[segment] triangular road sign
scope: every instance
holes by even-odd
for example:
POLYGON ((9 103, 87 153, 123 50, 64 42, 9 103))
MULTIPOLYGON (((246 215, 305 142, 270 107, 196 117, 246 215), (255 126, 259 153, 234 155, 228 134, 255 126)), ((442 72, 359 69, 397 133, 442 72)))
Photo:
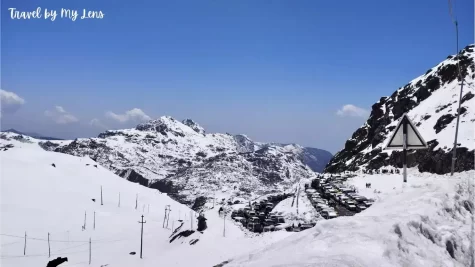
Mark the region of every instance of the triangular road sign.
POLYGON ((403 139, 404 133, 403 128, 404 130, 404 124, 406 124, 407 130, 407 139, 406 149, 425 149, 428 147, 425 141, 412 122, 408 117, 406 113, 401 117, 398 123, 395 130, 389 140, 388 144, 384 148, 384 150, 404 149, 404 144, 403 139))

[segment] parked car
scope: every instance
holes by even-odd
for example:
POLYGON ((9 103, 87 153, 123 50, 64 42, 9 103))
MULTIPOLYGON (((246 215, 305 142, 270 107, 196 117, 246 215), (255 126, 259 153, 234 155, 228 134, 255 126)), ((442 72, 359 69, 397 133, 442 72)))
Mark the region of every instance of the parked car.
POLYGON ((352 204, 348 204, 350 205, 347 205, 347 209, 351 211, 357 211, 356 205, 352 204))
POLYGON ((233 219, 240 223, 244 225, 245 227, 247 223, 247 222, 245 218, 243 217, 236 217, 233 219))
POLYGON ((328 208, 329 207, 325 204, 318 204, 316 208, 318 212, 322 211, 324 208, 328 208))
POLYGON ((251 223, 260 223, 260 218, 258 217, 251 217, 250 220, 251 223))
POLYGON ((351 199, 347 199, 344 204, 346 205, 344 206, 348 208, 349 205, 356 205, 356 202, 355 201, 351 199))
POLYGON ((373 202, 366 200, 368 201, 365 201, 363 202, 366 207, 370 207, 373 203, 373 202))
POLYGON ((275 231, 275 226, 273 225, 269 225, 271 226, 264 226, 263 228, 263 232, 268 232, 275 231))
POLYGON ((360 212, 367 209, 366 205, 362 204, 358 204, 356 207, 357 211, 360 212))
POLYGON ((284 223, 283 224, 279 224, 275 225, 274 231, 284 230, 285 229, 288 227, 289 227, 289 225, 284 223))
POLYGON ((332 219, 338 217, 337 213, 335 212, 326 212, 325 215, 321 215, 326 219, 332 219))
POLYGON ((262 232, 263 230, 263 228, 261 224, 259 223, 249 223, 247 227, 250 230, 254 232, 262 232))
POLYGON ((340 195, 338 200, 340 204, 344 204, 347 199, 348 201, 348 197, 345 195, 340 195))
POLYGON ((310 224, 301 224, 300 229, 303 230, 309 229, 314 227, 314 225, 310 224))

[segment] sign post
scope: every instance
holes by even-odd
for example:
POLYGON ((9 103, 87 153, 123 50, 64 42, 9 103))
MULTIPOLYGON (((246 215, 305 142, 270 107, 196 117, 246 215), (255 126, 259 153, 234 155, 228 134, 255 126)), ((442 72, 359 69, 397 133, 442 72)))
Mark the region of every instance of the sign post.
POLYGON ((402 157, 403 161, 403 180, 405 184, 407 181, 407 149, 425 149, 428 147, 427 144, 410 119, 408 117, 406 112, 401 118, 398 123, 395 130, 391 136, 389 141, 383 149, 384 150, 394 150, 403 149, 403 153, 402 157))

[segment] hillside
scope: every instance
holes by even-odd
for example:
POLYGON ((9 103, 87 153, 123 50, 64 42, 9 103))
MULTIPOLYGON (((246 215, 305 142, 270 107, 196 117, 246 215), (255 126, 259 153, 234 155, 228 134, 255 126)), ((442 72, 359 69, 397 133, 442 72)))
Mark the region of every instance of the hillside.
MULTIPOLYGON (((371 113, 365 124, 354 132, 341 151, 335 154, 326 167, 325 172, 334 173, 361 168, 366 169, 375 169, 389 165, 402 167, 402 151, 382 151, 382 147, 394 130, 400 117, 407 112, 409 117, 415 124, 423 137, 429 145, 429 149, 412 151, 408 152, 408 167, 418 166, 419 171, 442 174, 450 172, 451 160, 460 90, 460 86, 457 77, 456 57, 450 55, 447 59, 397 90, 390 97, 383 97, 372 106, 371 113)), ((475 145, 475 141, 473 132, 475 127, 475 101, 473 97, 475 93, 474 80, 475 76, 474 51, 474 45, 469 45, 460 52, 460 65, 465 82, 462 100, 457 152, 456 171, 461 171, 474 169, 473 152, 475 145)))
POLYGON ((195 212, 158 191, 124 180, 87 157, 77 157, 65 154, 46 151, 40 148, 32 138, 25 137, 21 139, 0 140, 0 162, 1 188, 0 201, 1 245, 0 266, 5 267, 20 267, 43 266, 56 257, 68 257, 68 262, 59 266, 114 266, 119 267, 142 266, 157 266, 157 261, 162 266, 200 266, 207 267, 233 256, 237 253, 243 253, 277 241, 292 234, 284 231, 272 233, 256 238, 244 231, 231 220, 226 218, 226 236, 223 237, 224 222, 215 209, 205 210, 208 228, 202 233, 196 231, 197 223, 195 212), (183 223, 179 232, 190 231, 191 235, 171 241, 172 231, 177 229, 183 223), (141 215, 144 215, 143 259, 140 258, 141 215), (170 206, 171 210, 167 227, 163 227, 166 204, 170 206), (89 241, 91 237, 91 265, 89 265, 89 241), (101 188, 104 201, 101 206, 101 188))
POLYGON ((213 133, 206 133, 202 126, 191 120, 178 121, 166 115, 158 119, 139 124, 135 129, 114 130, 103 132, 96 138, 88 138, 65 141, 38 142, 44 149, 82 157, 87 155, 101 165, 128 180, 160 190, 180 202, 198 209, 218 191, 227 199, 236 197, 253 198, 266 194, 277 192, 285 192, 301 179, 308 179, 314 177, 316 173, 305 162, 317 162, 321 165, 328 157, 321 159, 299 145, 274 145, 254 142, 244 135, 236 135, 213 133))

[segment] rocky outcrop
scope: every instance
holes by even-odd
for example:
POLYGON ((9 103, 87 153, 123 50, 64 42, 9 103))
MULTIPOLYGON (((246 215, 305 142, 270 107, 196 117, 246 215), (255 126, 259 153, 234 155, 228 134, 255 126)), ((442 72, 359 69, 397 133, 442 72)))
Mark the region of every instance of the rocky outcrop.
POLYGON ((205 131, 203 127, 202 127, 197 123, 191 119, 186 119, 181 122, 185 125, 186 125, 192 129, 196 132, 200 134, 205 134, 205 131))
MULTIPOLYGON (((470 45, 463 49, 458 57, 452 56, 396 91, 390 97, 383 97, 372 106, 370 115, 365 124, 354 132, 350 139, 346 141, 344 149, 335 154, 325 168, 325 172, 333 173, 363 169, 376 169, 389 165, 402 167, 402 154, 398 151, 387 152, 382 150, 384 144, 388 139, 402 115, 406 112, 416 125, 424 130, 425 138, 430 140, 428 149, 424 150, 410 151, 408 155, 408 164, 412 167, 418 166, 420 171, 437 173, 441 174, 450 172, 454 131, 459 97, 458 74, 456 60, 460 59, 460 68, 465 81, 471 83, 475 77, 474 46, 470 45)), ((473 134, 469 134, 474 128, 473 120, 467 119, 475 117, 473 107, 475 103, 472 99, 474 95, 473 87, 465 86, 462 101, 460 130, 459 135, 460 145, 457 151, 456 171, 463 171, 473 169, 473 134)))

